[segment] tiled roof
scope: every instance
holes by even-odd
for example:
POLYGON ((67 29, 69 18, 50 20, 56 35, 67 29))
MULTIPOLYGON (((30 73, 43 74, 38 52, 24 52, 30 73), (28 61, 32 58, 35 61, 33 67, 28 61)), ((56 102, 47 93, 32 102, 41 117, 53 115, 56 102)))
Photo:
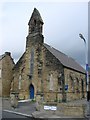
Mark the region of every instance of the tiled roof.
POLYGON ((72 58, 59 51, 54 48, 49 46, 50 45, 45 44, 44 45, 56 58, 61 62, 63 66, 73 69, 80 72, 85 73, 85 69, 78 63, 72 58))

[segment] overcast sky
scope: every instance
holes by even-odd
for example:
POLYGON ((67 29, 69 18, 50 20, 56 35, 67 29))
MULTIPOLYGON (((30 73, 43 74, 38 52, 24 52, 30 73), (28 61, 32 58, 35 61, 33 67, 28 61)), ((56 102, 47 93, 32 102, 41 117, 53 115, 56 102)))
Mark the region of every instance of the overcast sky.
POLYGON ((14 57, 15 62, 19 59, 25 50, 26 44, 26 38, 28 34, 28 22, 30 18, 34 8, 36 7, 39 11, 41 15, 44 22, 43 34, 44 36, 44 42, 54 47, 67 55, 72 57, 82 65, 86 64, 85 63, 85 46, 83 40, 82 41, 79 37, 79 33, 82 33, 83 35, 86 39, 87 42, 88 38, 88 2, 36 2, 38 3, 34 2, 6 2, 1 6, 2 8, 0 12, 1 13, 0 18, 0 28, 2 40, 2 46, 0 46, 0 54, 2 54, 7 51, 11 52, 13 59, 14 57))

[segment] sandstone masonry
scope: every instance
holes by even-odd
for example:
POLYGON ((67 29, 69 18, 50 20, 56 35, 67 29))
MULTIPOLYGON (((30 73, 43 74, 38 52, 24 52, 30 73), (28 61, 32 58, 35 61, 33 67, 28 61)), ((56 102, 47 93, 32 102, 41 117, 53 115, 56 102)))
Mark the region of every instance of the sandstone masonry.
POLYGON ((9 97, 10 95, 11 82, 13 78, 11 77, 13 76, 12 69, 14 67, 14 63, 12 57, 11 58, 11 53, 9 52, 5 52, 5 54, 1 55, 0 58, 0 96, 5 97, 9 97))
POLYGON ((11 94, 13 93, 17 94, 19 99, 34 99, 37 101, 54 102, 69 101, 77 99, 81 99, 86 97, 86 86, 85 71, 76 61, 52 47, 44 43, 44 36, 42 35, 43 27, 43 21, 38 10, 35 8, 32 14, 28 24, 29 26, 29 30, 28 35, 26 38, 26 49, 22 56, 13 68, 13 74, 11 86, 11 94))

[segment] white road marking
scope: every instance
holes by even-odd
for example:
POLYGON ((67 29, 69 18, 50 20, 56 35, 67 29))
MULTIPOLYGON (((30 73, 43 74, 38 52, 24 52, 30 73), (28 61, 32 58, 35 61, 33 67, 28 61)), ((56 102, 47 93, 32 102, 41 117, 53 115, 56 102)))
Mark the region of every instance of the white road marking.
POLYGON ((32 117, 32 115, 25 114, 13 111, 7 110, 3 110, 3 111, 16 114, 19 115, 20 115, 28 117, 32 117))

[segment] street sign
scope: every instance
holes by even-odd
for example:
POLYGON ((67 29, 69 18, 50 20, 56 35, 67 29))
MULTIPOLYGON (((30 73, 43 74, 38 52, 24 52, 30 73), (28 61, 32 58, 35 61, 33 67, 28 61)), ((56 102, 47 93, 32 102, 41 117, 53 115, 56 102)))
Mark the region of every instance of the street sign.
POLYGON ((57 107, 55 106, 44 106, 44 110, 51 110, 56 111, 57 109, 57 107))
POLYGON ((44 106, 44 110, 49 110, 50 108, 50 106, 44 106))
POLYGON ((89 67, 87 63, 86 66, 86 71, 88 71, 89 67))
POLYGON ((90 72, 90 66, 89 64, 88 69, 90 72))

